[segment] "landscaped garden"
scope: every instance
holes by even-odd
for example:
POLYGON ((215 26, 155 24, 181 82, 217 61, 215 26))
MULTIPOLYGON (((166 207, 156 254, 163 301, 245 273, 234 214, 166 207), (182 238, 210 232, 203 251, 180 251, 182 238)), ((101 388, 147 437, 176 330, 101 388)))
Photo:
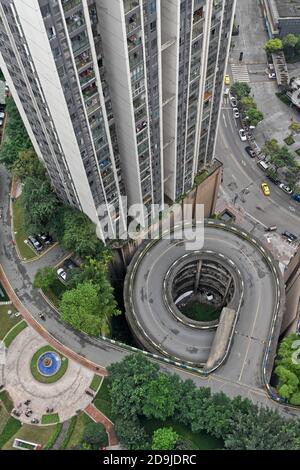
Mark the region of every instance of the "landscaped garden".
POLYGON ((12 304, 8 304, 6 305, 0 305, 0 340, 2 340, 5 336, 11 329, 13 327, 19 322, 20 322, 20 317, 16 318, 14 314, 18 311, 17 310, 12 304))
POLYGON ((104 376, 94 375, 93 379, 90 385, 90 389, 91 389, 96 392, 97 391, 99 387, 102 382, 104 376))
POLYGON ((114 420, 114 416, 112 412, 112 407, 111 398, 108 387, 108 381, 107 377, 104 377, 102 384, 96 395, 95 400, 94 398, 93 404, 106 416, 113 422, 114 420))
POLYGON ((41 445, 43 449, 51 448, 58 436, 61 429, 61 424, 51 425, 42 427, 38 426, 23 424, 6 442, 3 446, 1 450, 16 450, 12 447, 15 439, 20 439, 41 445))
POLYGON ((16 337, 22 331, 27 327, 27 323, 23 320, 21 320, 7 333, 4 339, 4 342, 7 349, 16 337))
POLYGON ((77 416, 73 417, 68 431, 64 440, 61 446, 61 449, 71 449, 78 446, 82 440, 83 434, 85 428, 89 423, 93 423, 93 420, 86 414, 83 412, 77 416))
POLYGON ((59 417, 58 413, 53 413, 51 414, 46 414, 42 416, 41 423, 43 425, 55 424, 59 422, 59 417))
POLYGON ((65 373, 68 367, 68 359, 53 348, 48 345, 37 350, 31 359, 30 368, 32 374, 36 381, 47 384, 53 383, 59 380, 65 373))
POLYGON ((27 260, 31 260, 37 256, 37 255, 27 242, 28 233, 26 233, 24 226, 24 210, 21 201, 21 196, 12 203, 13 219, 13 225, 14 235, 17 247, 19 252, 22 259, 27 260))

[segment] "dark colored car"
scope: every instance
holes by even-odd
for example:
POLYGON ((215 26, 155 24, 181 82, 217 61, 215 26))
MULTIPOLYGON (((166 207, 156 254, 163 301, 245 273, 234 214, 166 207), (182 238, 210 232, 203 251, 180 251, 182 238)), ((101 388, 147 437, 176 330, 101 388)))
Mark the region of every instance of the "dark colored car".
POLYGON ((28 236, 28 241, 31 245, 36 251, 41 251, 43 247, 41 243, 34 237, 32 236, 28 236))
POLYGON ((248 146, 244 148, 246 149, 245 150, 251 158, 255 158, 256 156, 256 154, 254 150, 249 146, 248 146))
POLYGON ((295 241, 297 240, 297 236, 291 233, 292 232, 284 231, 282 234, 282 236, 286 238, 290 241, 295 241))
POLYGON ((69 258, 64 261, 63 265, 66 270, 72 270, 79 267, 72 259, 69 258))
POLYGON ((50 245, 53 241, 52 237, 50 235, 46 234, 38 234, 36 238, 41 242, 39 243, 41 243, 45 245, 50 245))
POLYGON ((300 194, 294 194, 290 197, 292 197, 292 199, 298 202, 300 202, 300 194))
POLYGON ((280 184, 280 180, 278 178, 271 174, 267 174, 267 178, 275 184, 278 185, 280 184))

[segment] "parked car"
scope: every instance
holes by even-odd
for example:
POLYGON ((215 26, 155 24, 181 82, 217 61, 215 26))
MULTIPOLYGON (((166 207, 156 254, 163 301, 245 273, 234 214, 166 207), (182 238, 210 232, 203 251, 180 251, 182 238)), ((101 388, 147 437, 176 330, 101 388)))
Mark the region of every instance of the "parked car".
POLYGON ((41 243, 33 236, 28 236, 28 241, 35 250, 39 252, 40 251, 44 248, 43 247, 41 243))
POLYGON ((235 119, 238 119, 240 116, 239 109, 235 107, 234 109, 233 107, 233 114, 235 119))
POLYGON ((5 113, 4 112, 0 112, 0 119, 4 119, 5 117, 5 113))
POLYGON ((225 75, 224 80, 225 85, 228 85, 229 87, 230 83, 230 79, 229 75, 225 75))
POLYGON ((46 245, 50 245, 53 241, 52 237, 50 235, 46 234, 39 234, 38 233, 37 238, 42 244, 46 245))
POLYGON ((251 158, 255 158, 256 157, 256 153, 255 152, 250 146, 247 146, 246 145, 245 150, 251 158))
POLYGON ((274 72, 270 72, 268 75, 269 78, 272 79, 276 79, 276 73, 274 72))
POLYGON ((288 231, 284 231, 283 233, 282 231, 282 235, 283 237, 289 239, 287 240, 292 242, 297 240, 297 236, 288 231))
POLYGON ((275 176, 271 173, 269 174, 267 174, 267 178, 275 184, 278 185, 280 184, 280 180, 275 176))
POLYGON ((232 97, 231 95, 230 100, 232 107, 235 107, 233 108, 237 107, 237 103, 238 104, 237 100, 233 95, 232 97))
POLYGON ((69 258, 64 261, 63 265, 66 270, 72 270, 79 267, 78 266, 71 258, 69 258))
POLYGON ((247 141, 247 139, 246 134, 244 129, 240 129, 239 132, 239 136, 242 141, 247 141))
POLYGON ((206 295, 206 299, 209 301, 212 301, 214 298, 213 294, 209 292, 206 292, 205 297, 206 295))
POLYGON ((270 190, 268 184, 265 182, 264 182, 261 184, 262 190, 265 196, 269 196, 270 194, 270 190))
POLYGON ((293 194, 292 197, 292 199, 298 202, 300 202, 300 194, 293 194))
POLYGON ((0 119, 0 128, 3 124, 3 121, 4 120, 0 119))
POLYGON ((270 226, 266 228, 265 229, 266 232, 270 232, 275 231, 277 230, 277 226, 275 225, 271 225, 273 226, 270 226))
POLYGON ((58 268, 57 270, 57 274, 59 278, 60 278, 64 281, 66 281, 67 275, 67 274, 63 268, 58 268))
POLYGON ((293 192, 288 186, 283 183, 281 183, 280 185, 279 183, 279 188, 283 190, 281 191, 283 191, 288 194, 291 195, 293 192))

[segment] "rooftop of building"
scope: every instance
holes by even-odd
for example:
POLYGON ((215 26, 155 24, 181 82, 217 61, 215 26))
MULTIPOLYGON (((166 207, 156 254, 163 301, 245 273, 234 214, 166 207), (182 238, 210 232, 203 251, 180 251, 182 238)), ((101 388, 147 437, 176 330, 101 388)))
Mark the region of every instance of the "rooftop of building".
POLYGON ((279 18, 283 18, 292 17, 292 18, 299 17, 300 19, 300 0, 269 0, 271 4, 272 3, 275 3, 279 18))

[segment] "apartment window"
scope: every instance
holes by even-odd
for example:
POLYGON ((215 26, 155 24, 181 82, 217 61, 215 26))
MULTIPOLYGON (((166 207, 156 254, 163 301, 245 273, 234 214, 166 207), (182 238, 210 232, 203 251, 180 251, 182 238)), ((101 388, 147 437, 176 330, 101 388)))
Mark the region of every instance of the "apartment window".
POLYGON ((150 0, 149 4, 149 8, 150 14, 152 14, 156 12, 156 0, 150 0))
POLYGON ((150 31, 152 32, 156 31, 156 21, 154 21, 150 23, 150 31))

